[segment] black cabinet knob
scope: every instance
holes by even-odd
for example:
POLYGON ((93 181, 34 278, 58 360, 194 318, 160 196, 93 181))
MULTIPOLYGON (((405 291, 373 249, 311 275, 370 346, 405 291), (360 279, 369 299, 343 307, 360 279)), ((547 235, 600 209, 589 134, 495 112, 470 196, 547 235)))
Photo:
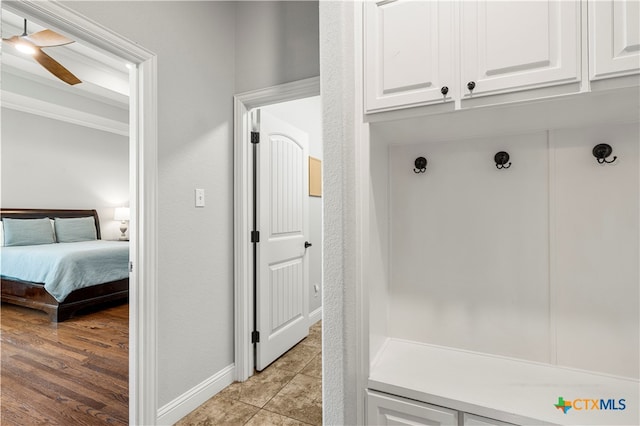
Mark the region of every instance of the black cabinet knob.
POLYGON ((446 96, 449 90, 450 89, 446 86, 444 86, 441 88, 441 92, 443 96, 446 96))
POLYGON ((476 86, 476 83, 473 81, 471 81, 467 83, 467 87, 469 91, 473 91, 476 86))
POLYGON ((304 249, 311 247, 312 245, 313 244, 307 241, 305 241, 304 247, 306 248, 304 249))

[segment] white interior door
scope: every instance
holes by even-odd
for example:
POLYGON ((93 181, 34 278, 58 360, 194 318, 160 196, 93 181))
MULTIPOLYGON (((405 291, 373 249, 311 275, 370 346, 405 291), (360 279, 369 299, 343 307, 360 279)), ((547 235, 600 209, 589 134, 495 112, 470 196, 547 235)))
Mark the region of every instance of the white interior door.
POLYGON ((308 166, 307 161, 308 139, 307 134, 261 110, 260 119, 260 135, 258 169, 258 191, 257 210, 260 235, 257 251, 257 263, 256 310, 257 326, 260 336, 256 348, 256 369, 260 371, 308 335, 308 265, 306 251, 306 238, 308 234, 308 166))

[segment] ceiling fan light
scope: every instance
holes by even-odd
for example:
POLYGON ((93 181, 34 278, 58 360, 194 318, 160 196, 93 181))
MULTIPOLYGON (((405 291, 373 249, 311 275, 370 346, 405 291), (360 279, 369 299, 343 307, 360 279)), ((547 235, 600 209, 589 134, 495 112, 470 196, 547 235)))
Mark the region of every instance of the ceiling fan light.
POLYGON ((26 54, 33 55, 36 53, 36 49, 31 45, 29 43, 23 42, 19 42, 14 45, 17 50, 21 52, 26 54))

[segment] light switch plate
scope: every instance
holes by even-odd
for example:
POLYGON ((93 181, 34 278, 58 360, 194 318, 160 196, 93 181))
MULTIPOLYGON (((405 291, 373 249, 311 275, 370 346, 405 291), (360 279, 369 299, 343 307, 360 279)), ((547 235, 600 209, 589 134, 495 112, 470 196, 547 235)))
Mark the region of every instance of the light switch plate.
POLYGON ((205 196, 204 189, 195 189, 195 206, 198 207, 204 207, 205 205, 205 196))

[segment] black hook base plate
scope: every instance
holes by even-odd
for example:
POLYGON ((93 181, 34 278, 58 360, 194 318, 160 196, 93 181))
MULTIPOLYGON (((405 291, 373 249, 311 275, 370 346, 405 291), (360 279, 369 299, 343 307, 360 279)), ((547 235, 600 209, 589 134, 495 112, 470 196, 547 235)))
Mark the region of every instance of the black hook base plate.
POLYGON ((593 147, 592 154, 597 160, 599 164, 610 163, 614 162, 617 158, 616 156, 610 161, 605 160, 611 155, 613 151, 611 145, 604 143, 600 143, 593 147))
POLYGON ((427 165, 427 159, 424 157, 420 157, 416 158, 414 163, 415 167, 414 169, 414 173, 425 173, 427 165))
POLYGON ((496 153, 494 157, 494 160, 498 169, 504 169, 508 168, 512 165, 509 161, 510 157, 508 153, 504 151, 499 151, 501 152, 496 153))

